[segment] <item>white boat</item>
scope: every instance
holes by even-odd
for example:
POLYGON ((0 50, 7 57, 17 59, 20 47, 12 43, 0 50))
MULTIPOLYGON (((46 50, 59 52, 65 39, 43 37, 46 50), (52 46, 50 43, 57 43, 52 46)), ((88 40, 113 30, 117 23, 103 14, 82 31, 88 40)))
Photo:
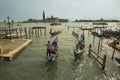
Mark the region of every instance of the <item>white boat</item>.
POLYGON ((75 49, 74 52, 74 57, 76 58, 78 56, 82 55, 85 50, 85 48, 81 49, 83 50, 75 49))
POLYGON ((57 25, 61 25, 62 23, 61 24, 57 18, 56 20, 51 23, 50 25, 52 26, 57 25))
POLYGON ((61 25, 63 23, 54 22, 50 24, 51 26, 56 25, 61 25))
MULTIPOLYGON (((25 35, 25 33, 17 33, 19 34, 15 33, 12 33, 11 36, 11 38, 17 38, 25 35)), ((7 38, 10 38, 10 34, 9 35, 8 33, 7 38)))

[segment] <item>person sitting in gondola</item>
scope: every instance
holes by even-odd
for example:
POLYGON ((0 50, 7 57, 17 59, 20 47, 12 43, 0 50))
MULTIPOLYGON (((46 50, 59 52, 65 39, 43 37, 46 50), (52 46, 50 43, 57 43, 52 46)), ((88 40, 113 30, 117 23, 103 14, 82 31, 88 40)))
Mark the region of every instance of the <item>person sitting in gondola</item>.
POLYGON ((58 48, 57 43, 57 41, 55 39, 52 43, 53 46, 57 49, 58 48))
POLYGON ((50 49, 51 54, 55 54, 56 53, 56 49, 53 45, 50 49))
POLYGON ((80 48, 83 49, 84 47, 84 42, 82 40, 80 48))
POLYGON ((76 48, 80 47, 81 45, 81 41, 78 41, 77 45, 76 43, 76 48))
POLYGON ((82 49, 84 48, 84 42, 83 41, 79 41, 76 45, 76 48, 80 47, 78 48, 82 49))

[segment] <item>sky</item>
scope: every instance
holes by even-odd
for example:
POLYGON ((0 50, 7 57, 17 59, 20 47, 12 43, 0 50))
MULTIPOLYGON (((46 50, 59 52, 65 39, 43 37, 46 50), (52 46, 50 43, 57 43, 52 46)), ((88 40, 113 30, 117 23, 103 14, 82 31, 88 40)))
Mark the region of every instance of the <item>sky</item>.
POLYGON ((0 21, 1 19, 5 19, 9 16, 11 19, 16 20, 26 20, 30 18, 37 19, 42 19, 42 14, 43 10, 44 10, 46 17, 50 17, 52 15, 56 17, 63 18, 71 20, 80 19, 102 19, 100 18, 107 19, 116 19, 120 20, 120 0, 0 0, 0 21))

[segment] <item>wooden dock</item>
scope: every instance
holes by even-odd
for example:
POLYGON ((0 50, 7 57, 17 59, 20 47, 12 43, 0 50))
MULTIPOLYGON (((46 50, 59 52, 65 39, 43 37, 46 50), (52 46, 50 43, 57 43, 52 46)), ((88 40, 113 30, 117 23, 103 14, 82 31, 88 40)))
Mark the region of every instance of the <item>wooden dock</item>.
MULTIPOLYGON (((17 54, 18 54, 19 50, 20 51, 25 47, 32 42, 32 39, 26 39, 26 41, 24 43, 12 50, 7 53, 0 53, 0 58, 2 58, 7 59, 11 61, 13 57, 17 54)), ((1 51, 2 51, 2 50, 1 49, 1 51)))

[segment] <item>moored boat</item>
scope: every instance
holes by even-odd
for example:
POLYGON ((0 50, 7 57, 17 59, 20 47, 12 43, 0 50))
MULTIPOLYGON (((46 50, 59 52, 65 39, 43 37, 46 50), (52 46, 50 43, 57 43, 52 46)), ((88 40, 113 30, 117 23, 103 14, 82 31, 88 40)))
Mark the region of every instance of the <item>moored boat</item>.
POLYGON ((17 33, 13 33, 12 32, 11 37, 9 33, 6 37, 8 38, 12 37, 10 38, 18 38, 25 35, 25 33, 19 33, 15 34, 17 33))

